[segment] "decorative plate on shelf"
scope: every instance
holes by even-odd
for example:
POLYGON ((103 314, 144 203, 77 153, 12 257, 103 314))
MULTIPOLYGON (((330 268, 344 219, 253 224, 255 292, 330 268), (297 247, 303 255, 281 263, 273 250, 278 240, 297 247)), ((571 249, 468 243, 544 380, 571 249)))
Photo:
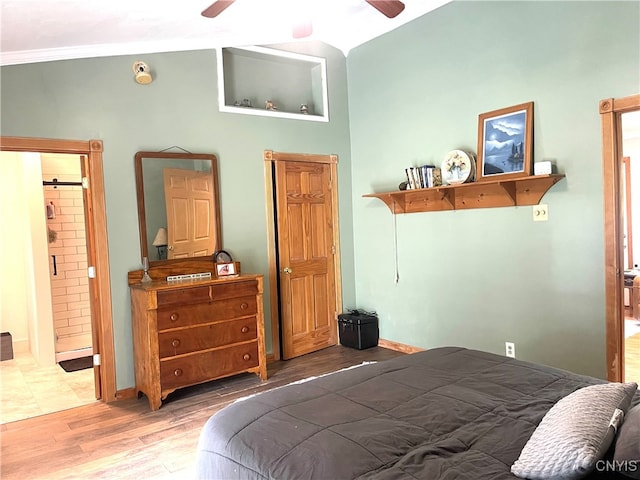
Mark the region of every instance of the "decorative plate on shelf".
POLYGON ((442 181, 447 184, 457 184, 469 181, 473 181, 475 174, 475 160, 474 155, 460 150, 453 150, 448 153, 441 165, 442 181))

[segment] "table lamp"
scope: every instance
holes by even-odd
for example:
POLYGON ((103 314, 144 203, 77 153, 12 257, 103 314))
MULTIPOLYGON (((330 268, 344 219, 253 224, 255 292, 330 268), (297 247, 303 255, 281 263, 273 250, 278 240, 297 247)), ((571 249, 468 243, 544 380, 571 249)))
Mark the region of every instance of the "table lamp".
POLYGON ((167 232, 166 228, 160 227, 158 230, 156 235, 152 243, 152 245, 156 247, 158 252, 158 259, 161 260, 167 259, 167 245, 168 241, 167 232))

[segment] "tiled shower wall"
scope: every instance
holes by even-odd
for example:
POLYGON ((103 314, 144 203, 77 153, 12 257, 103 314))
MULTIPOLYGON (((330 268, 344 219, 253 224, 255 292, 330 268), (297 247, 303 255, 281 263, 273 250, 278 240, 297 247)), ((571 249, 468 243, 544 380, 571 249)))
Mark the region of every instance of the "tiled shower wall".
MULTIPOLYGON (((47 219, 50 275, 51 281, 53 315, 56 339, 56 353, 92 347, 91 320, 87 272, 88 268, 82 186, 44 186, 45 210, 46 215, 46 206, 52 202, 56 218, 47 219), (53 255, 56 259, 56 271, 54 275, 53 255)), ((43 180, 52 181, 54 177, 61 182, 81 182, 80 158, 76 156, 64 155, 42 154, 43 180)))

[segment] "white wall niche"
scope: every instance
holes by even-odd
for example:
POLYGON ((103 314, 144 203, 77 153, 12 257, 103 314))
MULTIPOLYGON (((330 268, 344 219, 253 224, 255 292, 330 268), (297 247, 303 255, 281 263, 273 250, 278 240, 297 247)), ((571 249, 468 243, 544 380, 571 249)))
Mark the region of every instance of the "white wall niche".
POLYGON ((326 60, 322 58, 262 47, 226 47, 217 49, 218 90, 219 110, 223 112, 311 121, 329 122, 327 87, 326 60), (271 100, 276 106, 277 110, 266 110, 265 105, 266 100, 271 100), (308 114, 300 113, 301 104, 306 104, 309 110, 308 114), (251 107, 243 106, 244 99, 250 100, 251 107))

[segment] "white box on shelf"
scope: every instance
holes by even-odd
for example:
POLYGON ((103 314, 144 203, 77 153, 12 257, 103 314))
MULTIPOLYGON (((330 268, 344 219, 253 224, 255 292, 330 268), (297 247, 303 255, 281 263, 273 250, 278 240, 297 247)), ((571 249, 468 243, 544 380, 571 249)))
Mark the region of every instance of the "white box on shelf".
POLYGON ((534 165, 534 175, 537 175, 552 174, 554 169, 553 167, 553 163, 550 161, 543 161, 539 162, 535 162, 534 165))

